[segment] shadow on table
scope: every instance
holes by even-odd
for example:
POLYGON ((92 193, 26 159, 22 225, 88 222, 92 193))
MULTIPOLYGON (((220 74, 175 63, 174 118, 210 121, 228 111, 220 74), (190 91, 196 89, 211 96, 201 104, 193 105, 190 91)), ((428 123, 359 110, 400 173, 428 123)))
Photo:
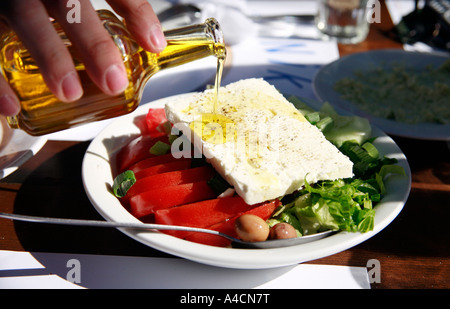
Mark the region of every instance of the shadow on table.
MULTIPOLYGON (((94 289, 222 289, 249 289, 262 286, 275 287, 270 283, 292 270, 295 266, 291 266, 269 269, 256 270, 232 269, 210 266, 178 258, 156 258, 137 256, 116 256, 108 255, 56 254, 31 252, 31 256, 45 268, 24 269, 0 271, 0 276, 16 277, 25 276, 43 276, 53 275, 60 278, 52 278, 62 287, 71 286, 71 282, 80 287, 94 289)), ((278 282, 278 287, 289 288, 288 282, 278 282)))
MULTIPOLYGON (((10 271, 1 276, 27 276, 55 274, 65 279, 70 269, 67 264, 71 259, 79 259, 82 265, 83 286, 90 288, 166 288, 179 286, 189 287, 189 276, 196 274, 197 282, 191 282, 197 289, 202 281, 203 288, 216 288, 225 287, 233 277, 240 276, 234 287, 241 288, 249 288, 261 285, 289 271, 293 267, 285 267, 276 269, 256 271, 227 270, 203 265, 178 258, 153 249, 127 237, 118 230, 106 228, 67 226, 22 222, 14 222, 17 237, 25 250, 31 252, 34 258, 46 268, 42 269, 29 269, 10 271), (223 280, 207 277, 211 270, 221 274, 223 280), (170 282, 160 279, 165 274, 179 280, 170 282)), ((68 218, 102 220, 89 201, 83 189, 80 171, 82 159, 88 143, 80 143, 52 157, 30 174, 21 187, 17 195, 14 208, 14 213, 31 215, 68 218)))
MULTIPOLYGON (((22 184, 15 201, 14 212, 20 214, 66 218, 103 220, 91 204, 84 190, 81 177, 81 167, 84 154, 89 143, 84 141, 59 153, 45 162, 31 173, 22 184)), ((50 252, 98 254, 117 254, 132 255, 141 254, 151 256, 164 256, 164 254, 142 245, 126 236, 118 230, 107 228, 70 226, 31 223, 15 221, 15 225, 17 234, 25 250, 32 252, 50 252)))

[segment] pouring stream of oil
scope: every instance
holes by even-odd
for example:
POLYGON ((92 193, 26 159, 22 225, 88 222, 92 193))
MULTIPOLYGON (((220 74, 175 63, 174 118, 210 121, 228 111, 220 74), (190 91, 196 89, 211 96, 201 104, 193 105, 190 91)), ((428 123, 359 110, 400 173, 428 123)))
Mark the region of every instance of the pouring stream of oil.
POLYGON ((200 120, 195 120, 190 124, 190 128, 200 136, 201 136, 203 140, 214 144, 220 144, 227 141, 227 130, 231 132, 230 128, 234 123, 231 119, 224 115, 220 114, 220 108, 219 93, 224 66, 226 59, 226 50, 225 46, 220 46, 217 50, 216 54, 217 58, 217 64, 214 88, 211 100, 211 112, 202 114, 200 120))
POLYGON ((223 71, 224 64, 226 59, 226 52, 223 52, 222 55, 218 56, 217 63, 217 67, 216 72, 214 89, 215 93, 214 98, 214 107, 213 112, 216 116, 218 114, 219 102, 219 88, 220 88, 223 71))

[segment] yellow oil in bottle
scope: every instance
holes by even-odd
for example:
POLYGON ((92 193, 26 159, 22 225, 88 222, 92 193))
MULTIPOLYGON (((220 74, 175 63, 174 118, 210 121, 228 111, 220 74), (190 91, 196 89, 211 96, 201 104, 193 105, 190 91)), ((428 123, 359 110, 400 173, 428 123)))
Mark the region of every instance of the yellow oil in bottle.
POLYGON ((212 55, 220 58, 225 48, 218 23, 213 19, 209 19, 203 24, 190 26, 172 30, 166 32, 167 46, 163 52, 156 54, 145 51, 133 40, 125 27, 111 12, 104 11, 98 13, 108 31, 122 54, 123 60, 128 76, 129 84, 125 91, 119 95, 113 96, 106 95, 90 80, 82 61, 76 50, 65 37, 64 32, 56 23, 55 27, 70 51, 84 91, 83 97, 76 101, 68 103, 59 101, 51 92, 46 85, 33 58, 14 34, 10 33, 2 37, 3 44, 0 54, 0 61, 3 75, 17 95, 21 103, 21 112, 16 116, 7 118, 10 127, 22 129, 32 135, 41 135, 73 127, 84 123, 106 119, 126 114, 134 110, 139 104, 143 87, 150 77, 161 70, 183 64, 212 55))

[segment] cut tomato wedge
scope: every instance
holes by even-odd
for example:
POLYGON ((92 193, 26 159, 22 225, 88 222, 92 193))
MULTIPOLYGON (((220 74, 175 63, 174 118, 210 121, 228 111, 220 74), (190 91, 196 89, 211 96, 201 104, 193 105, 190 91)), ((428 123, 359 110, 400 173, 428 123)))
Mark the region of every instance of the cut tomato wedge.
MULTIPOLYGON (((159 210, 155 212, 155 222, 159 224, 175 225, 204 228, 226 220, 251 209, 256 207, 251 205, 246 204, 242 198, 238 196, 229 197, 213 199, 166 209, 159 210)), ((176 231, 163 231, 167 233, 180 238, 183 238, 192 232, 176 231)))
POLYGON ((190 183, 150 190, 134 196, 130 198, 130 213, 139 219, 147 216, 151 216, 158 210, 195 202, 203 200, 211 199, 216 197, 214 191, 209 186, 206 181, 200 181, 198 182, 190 183))
POLYGON ((204 166, 182 170, 173 171, 154 175, 140 179, 129 189, 125 197, 121 201, 128 204, 129 199, 134 196, 150 190, 183 184, 187 183, 191 183, 201 181, 206 181, 212 178, 215 173, 214 169, 210 165, 204 166))
MULTIPOLYGON (((229 220, 222 222, 216 224, 208 227, 209 229, 221 232, 234 237, 237 237, 234 225, 236 220, 240 215, 244 214, 253 214, 258 216, 265 220, 269 219, 275 210, 281 203, 278 199, 255 207, 241 214, 238 214, 229 220)), ((223 237, 215 235, 204 233, 196 232, 192 232, 183 239, 202 244, 221 247, 226 247, 230 245, 231 241, 223 237)))
POLYGON ((170 162, 177 160, 171 153, 167 153, 167 154, 155 156, 150 157, 137 162, 129 167, 128 169, 134 171, 132 172, 136 173, 140 171, 153 166, 170 162))
POLYGON ((159 132, 158 130, 158 126, 166 122, 167 120, 164 108, 150 108, 146 116, 146 121, 148 130, 150 133, 155 132, 159 132))
POLYGON ((138 182, 141 179, 155 175, 169 172, 189 169, 191 166, 191 159, 183 158, 181 158, 176 160, 166 163, 155 165, 139 171, 135 173, 135 176, 138 182))
POLYGON ((150 157, 154 157, 156 156, 150 153, 151 147, 158 141, 169 143, 168 136, 163 133, 153 133, 155 134, 142 135, 134 139, 130 142, 117 153, 116 159, 118 171, 120 173, 124 171, 137 162, 145 159, 150 157))

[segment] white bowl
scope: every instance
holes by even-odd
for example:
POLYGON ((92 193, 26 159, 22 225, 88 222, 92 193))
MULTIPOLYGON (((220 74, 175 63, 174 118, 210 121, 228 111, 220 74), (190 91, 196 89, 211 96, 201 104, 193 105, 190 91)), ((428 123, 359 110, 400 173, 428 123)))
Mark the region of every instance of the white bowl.
MULTIPOLYGON (((340 232, 326 238, 313 242, 290 247, 271 249, 246 249, 222 248, 199 244, 183 240, 163 233, 152 231, 138 231, 127 229, 120 230, 128 236, 142 243, 160 251, 201 263, 222 267, 245 269, 256 269, 271 268, 292 265, 325 257, 350 248, 372 237, 386 227, 401 211, 408 197, 411 185, 411 176, 409 166, 405 157, 393 140, 378 129, 374 128, 374 135, 380 137, 374 142, 382 154, 398 159, 399 163, 406 171, 406 176, 391 176, 386 183, 388 193, 376 207, 375 223, 373 231, 365 233, 354 233, 340 232)), ((136 118, 146 115, 149 108, 163 107, 164 103, 180 96, 174 96, 143 105, 131 114, 121 117, 114 121, 95 138, 87 149, 82 166, 82 176, 85 189, 90 200, 98 212, 108 221, 121 222, 140 222, 127 211, 110 191, 114 173, 111 166, 117 151, 140 132, 135 123, 136 118)), ((188 97, 193 94, 183 94, 188 97)))

